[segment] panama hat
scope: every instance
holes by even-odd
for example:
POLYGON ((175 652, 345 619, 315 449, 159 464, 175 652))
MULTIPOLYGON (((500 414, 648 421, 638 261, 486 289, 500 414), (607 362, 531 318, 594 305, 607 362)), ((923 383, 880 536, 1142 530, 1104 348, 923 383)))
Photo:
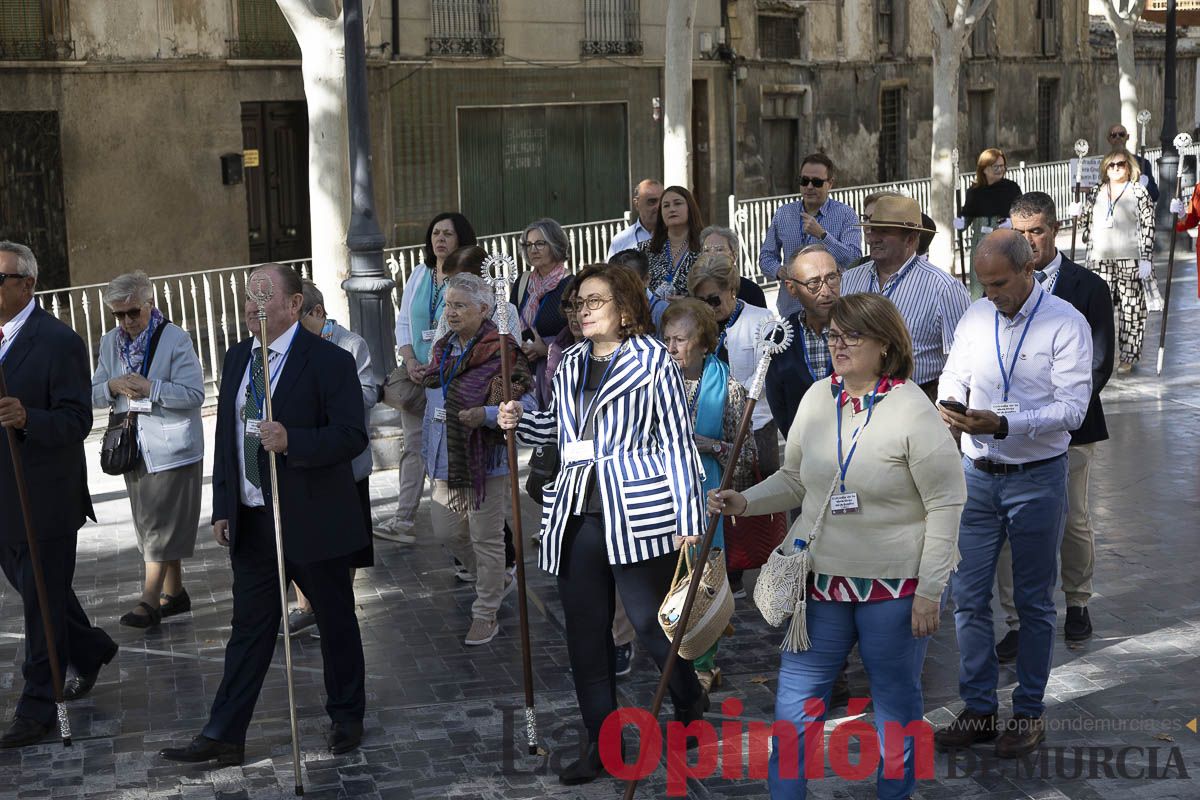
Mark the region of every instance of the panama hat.
POLYGON ((858 227, 890 227, 919 232, 935 233, 937 231, 924 227, 920 206, 914 199, 903 196, 883 196, 876 201, 873 213, 869 221, 858 223, 858 227))

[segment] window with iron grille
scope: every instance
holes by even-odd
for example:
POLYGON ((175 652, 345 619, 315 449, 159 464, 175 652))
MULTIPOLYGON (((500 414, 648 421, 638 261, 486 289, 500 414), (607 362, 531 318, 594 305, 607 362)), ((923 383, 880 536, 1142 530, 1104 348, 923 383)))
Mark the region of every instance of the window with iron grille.
POLYGON ((876 40, 880 50, 883 54, 893 54, 893 34, 895 23, 893 4, 893 0, 876 0, 876 40))
POLYGON ((585 0, 585 38, 581 43, 582 55, 612 55, 625 56, 642 55, 643 45, 640 35, 640 0, 585 0))
POLYGON ((1058 159, 1060 156, 1058 119, 1059 115, 1059 83, 1057 79, 1039 79, 1038 84, 1037 127, 1037 151, 1039 161, 1046 162, 1058 159))
POLYGON ((1037 0, 1036 12, 1035 16, 1039 24, 1040 46, 1041 55, 1051 57, 1058 55, 1060 38, 1059 27, 1060 0, 1037 0))
POLYGON ((0 0, 0 59, 21 60, 55 60, 73 57, 73 47, 70 39, 64 34, 70 28, 66 23, 64 0, 0 0))
POLYGON ((904 133, 905 109, 905 91, 903 87, 894 87, 881 90, 880 101, 880 129, 878 149, 878 181, 884 182, 906 179, 907 165, 906 143, 904 133))
POLYGON ((428 54, 435 56, 491 57, 503 55, 503 40, 499 34, 499 0, 431 0, 432 22, 432 36, 427 39, 428 54))
POLYGON ((235 58, 300 58, 300 49, 292 31, 275 0, 236 0, 237 18, 237 38, 230 41, 231 56, 235 58))
POLYGON ((759 14, 757 18, 757 30, 760 57, 766 59, 785 59, 794 60, 803 58, 802 46, 803 36, 803 18, 799 15, 790 15, 786 16, 759 14))

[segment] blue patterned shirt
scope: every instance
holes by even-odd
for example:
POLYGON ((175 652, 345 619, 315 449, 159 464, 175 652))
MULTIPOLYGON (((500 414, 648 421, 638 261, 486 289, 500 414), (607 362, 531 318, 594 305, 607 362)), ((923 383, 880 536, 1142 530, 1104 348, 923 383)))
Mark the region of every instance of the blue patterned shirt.
MULTIPOLYGON (((862 257, 859 216, 850 206, 829 198, 813 216, 828 234, 823 240, 803 232, 803 201, 797 201, 783 205, 776 212, 768 228, 759 255, 759 266, 765 276, 775 279, 780 266, 796 252, 809 244, 820 242, 827 248, 841 269, 846 271, 862 257)), ((777 304, 780 316, 786 317, 802 308, 801 303, 782 290, 778 295, 777 304)))

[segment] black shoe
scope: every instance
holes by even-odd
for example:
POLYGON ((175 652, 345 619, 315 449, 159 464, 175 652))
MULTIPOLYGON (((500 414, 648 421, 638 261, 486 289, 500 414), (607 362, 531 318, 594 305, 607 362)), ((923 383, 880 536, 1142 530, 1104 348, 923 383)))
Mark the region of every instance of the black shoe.
POLYGON ((19 716, 16 716, 0 737, 0 747, 7 748, 15 748, 38 743, 52 731, 52 725, 48 723, 42 723, 32 719, 19 716))
POLYGON ((987 714, 978 714, 964 709, 951 724, 936 731, 934 735, 935 747, 940 751, 962 749, 978 742, 992 741, 998 734, 997 717, 995 713, 987 714))
POLYGON ((128 612, 119 619, 121 625, 140 629, 144 629, 159 625, 163 616, 161 608, 156 608, 143 601, 139 601, 136 607, 142 609, 146 612, 141 614, 132 611, 128 612))
POLYGON ((1015 661, 1018 655, 1019 635, 1019 630, 1010 630, 999 643, 995 647, 996 655, 1001 663, 1007 663, 1015 661))
POLYGON ((1019 758, 1033 751, 1045 740, 1045 724, 1043 718, 1035 718, 1023 715, 1015 714, 995 744, 995 755, 1000 758, 1011 759, 1019 758))
POLYGON ((632 670, 632 662, 635 650, 633 641, 616 646, 615 673, 616 677, 622 677, 630 674, 632 670))
POLYGON ((743 599, 747 597, 747 593, 744 587, 742 575, 729 577, 729 583, 733 599, 743 599))
POLYGON ((564 785, 570 786, 590 783, 600 776, 604 771, 597 743, 591 743, 583 757, 567 766, 559 776, 559 782, 564 785))
POLYGON ((333 722, 327 738, 330 751, 334 754, 342 754, 355 749, 360 745, 363 734, 363 726, 361 722, 333 722))
POLYGON ((178 595, 172 596, 164 592, 160 595, 160 599, 166 602, 161 602, 159 608, 162 618, 166 618, 191 611, 191 601, 186 589, 182 589, 178 595))
POLYGON ((1093 630, 1088 609, 1084 607, 1068 607, 1066 611, 1066 618, 1064 626, 1064 636, 1067 641, 1083 641, 1088 639, 1093 635, 1093 630))
POLYGON ((118 645, 114 642, 111 650, 106 656, 102 658, 101 663, 95 670, 88 673, 80 674, 66 680, 64 685, 63 696, 65 701, 74 701, 87 695, 93 688, 98 678, 101 669, 111 661, 118 651, 118 645))
POLYGON ((242 765, 244 758, 244 746, 223 742, 209 738, 203 735, 197 735, 185 748, 164 748, 158 752, 161 757, 168 760, 187 763, 200 763, 215 760, 219 766, 231 766, 242 765))

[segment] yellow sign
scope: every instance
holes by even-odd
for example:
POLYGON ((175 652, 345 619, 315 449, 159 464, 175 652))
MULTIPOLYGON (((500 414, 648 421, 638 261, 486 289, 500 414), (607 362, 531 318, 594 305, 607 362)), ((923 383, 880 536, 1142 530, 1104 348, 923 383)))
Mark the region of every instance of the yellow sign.
POLYGON ((259 153, 259 149, 248 149, 243 151, 243 166, 247 168, 260 166, 259 153))
POLYGON ((1192 718, 1194 719, 1186 723, 1186 727, 1194 733, 1196 733, 1198 729, 1198 722, 1197 718, 1192 718))

